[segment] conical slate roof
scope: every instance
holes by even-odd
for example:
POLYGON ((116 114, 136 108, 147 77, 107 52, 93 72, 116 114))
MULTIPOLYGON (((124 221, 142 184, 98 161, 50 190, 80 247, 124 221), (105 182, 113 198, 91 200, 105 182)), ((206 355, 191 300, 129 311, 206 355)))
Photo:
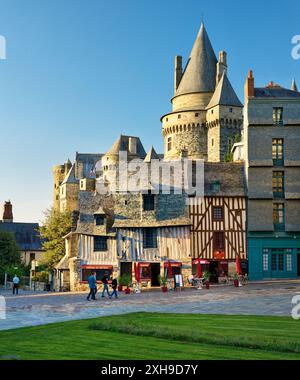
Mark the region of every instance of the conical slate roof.
POLYGON ((217 59, 204 26, 202 23, 191 53, 181 80, 177 89, 175 96, 196 92, 214 92, 216 80, 216 69, 217 59))
POLYGON ((148 152, 144 160, 144 162, 148 162, 150 163, 152 159, 159 159, 159 157, 155 150, 153 146, 152 145, 148 152))
POLYGON ((292 83, 291 90, 294 91, 298 92, 298 90, 295 79, 293 79, 292 83))
POLYGON ((239 107, 243 107, 242 103, 241 103, 236 94, 225 72, 224 72, 221 78, 211 99, 206 109, 209 109, 217 105, 234 106, 239 107))

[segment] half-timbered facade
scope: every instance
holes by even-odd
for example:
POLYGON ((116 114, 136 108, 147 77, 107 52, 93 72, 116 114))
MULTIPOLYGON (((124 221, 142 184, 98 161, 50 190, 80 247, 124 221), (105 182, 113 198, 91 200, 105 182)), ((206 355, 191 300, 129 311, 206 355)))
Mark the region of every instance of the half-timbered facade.
POLYGON ((236 257, 239 256, 242 261, 246 259, 247 252, 246 241, 246 197, 244 184, 243 165, 235 163, 205 163, 205 195, 203 198, 191 197, 189 204, 189 212, 192 225, 191 228, 191 250, 193 259, 201 258, 207 270, 211 273, 215 280, 220 276, 226 275, 234 268, 236 257))

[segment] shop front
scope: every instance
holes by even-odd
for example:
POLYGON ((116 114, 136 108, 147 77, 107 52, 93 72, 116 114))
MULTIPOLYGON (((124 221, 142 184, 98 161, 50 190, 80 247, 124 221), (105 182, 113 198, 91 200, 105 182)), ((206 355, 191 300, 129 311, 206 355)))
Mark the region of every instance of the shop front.
POLYGON ((81 284, 87 284, 88 282, 88 277, 94 272, 96 272, 96 275, 97 283, 101 283, 101 279, 102 279, 105 273, 108 273, 109 277, 111 277, 113 273, 113 266, 111 265, 82 265, 81 274, 81 284))
POLYGON ((248 242, 249 274, 250 280, 278 279, 287 278, 300 278, 300 234, 296 233, 292 234, 282 233, 282 236, 272 237, 254 235, 249 233, 248 242))
POLYGON ((140 262, 138 263, 140 270, 140 279, 141 283, 145 286, 157 287, 160 286, 159 275, 160 277, 160 263, 154 262, 156 263, 150 262, 140 262))

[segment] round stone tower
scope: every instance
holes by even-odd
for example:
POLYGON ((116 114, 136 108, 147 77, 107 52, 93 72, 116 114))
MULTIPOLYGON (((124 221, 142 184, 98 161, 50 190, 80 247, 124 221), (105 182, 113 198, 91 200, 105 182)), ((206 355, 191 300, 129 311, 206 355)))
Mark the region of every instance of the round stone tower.
POLYGON ((182 56, 175 56, 174 96, 171 101, 173 111, 161 117, 162 125, 162 132, 164 139, 164 158, 167 160, 180 158, 184 152, 185 156, 191 159, 207 159, 207 139, 206 116, 206 108, 212 97, 215 90, 216 82, 216 70, 217 60, 204 26, 202 23, 184 71, 182 69, 182 56))

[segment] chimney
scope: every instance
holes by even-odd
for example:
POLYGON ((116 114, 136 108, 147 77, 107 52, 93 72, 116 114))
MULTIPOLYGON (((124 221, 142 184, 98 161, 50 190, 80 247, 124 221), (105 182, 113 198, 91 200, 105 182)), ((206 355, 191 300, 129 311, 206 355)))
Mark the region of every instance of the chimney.
POLYGON ((6 223, 11 223, 13 222, 13 218, 12 205, 10 201, 6 201, 4 205, 3 218, 3 222, 6 223))
POLYGON ((177 89, 181 80, 182 76, 182 56, 175 56, 175 61, 174 78, 174 91, 175 93, 177 89))
POLYGON ((227 73, 227 53, 224 51, 220 51, 219 54, 219 60, 217 64, 216 84, 216 86, 219 82, 224 72, 227 73))
POLYGON ((244 94, 245 98, 252 97, 254 97, 254 79, 252 70, 250 70, 248 74, 248 76, 245 83, 244 90, 244 94))
POLYGON ((128 150, 130 154, 136 155, 137 153, 137 138, 135 137, 129 137, 128 144, 128 150))

